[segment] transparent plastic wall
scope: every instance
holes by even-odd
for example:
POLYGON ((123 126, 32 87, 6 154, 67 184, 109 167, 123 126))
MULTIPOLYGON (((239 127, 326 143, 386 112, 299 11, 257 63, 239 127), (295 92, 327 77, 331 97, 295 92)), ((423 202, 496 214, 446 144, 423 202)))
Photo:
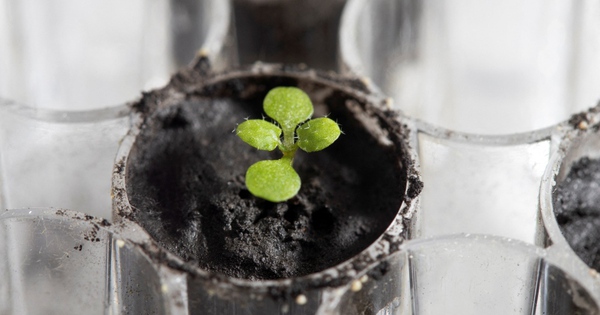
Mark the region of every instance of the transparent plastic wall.
POLYGON ((60 112, 42 109, 36 109, 8 102, 0 103, 0 194, 0 201, 3 209, 10 208, 38 207, 49 206, 71 209, 80 209, 91 215, 110 219, 111 200, 110 193, 110 182, 114 160, 119 142, 129 128, 128 109, 124 106, 100 110, 93 110, 77 112, 60 112))
POLYGON ((492 0, 461 0, 450 2, 419 0, 353 0, 347 5, 341 32, 341 61, 346 68, 371 78, 383 91, 394 99, 396 106, 409 115, 435 125, 455 131, 484 135, 512 134, 544 128, 560 122, 575 112, 595 105, 600 97, 600 59, 597 54, 600 49, 600 23, 597 18, 600 13, 600 3, 593 1, 536 0, 525 3, 517 0, 500 1, 492 0))
POLYGON ((588 281, 588 269, 572 265, 572 257, 564 253, 544 249, 513 240, 483 235, 456 236, 410 241, 402 245, 401 251, 376 262, 341 287, 325 287, 313 292, 304 292, 303 299, 283 306, 268 298, 269 281, 256 281, 246 284, 248 291, 242 296, 235 296, 241 292, 230 283, 220 288, 217 279, 201 284, 196 276, 167 267, 168 255, 158 260, 150 258, 142 248, 151 248, 146 235, 136 226, 111 226, 108 222, 73 211, 49 209, 22 209, 3 212, 0 216, 0 253, 9 259, 0 260, 0 276, 4 279, 0 289, 0 313, 5 314, 141 314, 309 314, 332 315, 377 314, 488 314, 583 315, 600 314, 598 306, 599 285, 588 281), (246 304, 238 304, 240 299, 246 300, 246 304))
MULTIPOLYGON (((529 315, 600 314, 600 275, 580 260, 561 233, 552 207, 553 188, 564 179, 573 162, 584 156, 600 157, 597 128, 586 128, 600 122, 596 112, 588 112, 581 129, 571 123, 557 124, 576 112, 595 104, 600 96, 600 3, 596 1, 523 1, 348 0, 331 1, 327 10, 313 11, 322 2, 288 0, 289 15, 240 15, 240 10, 259 12, 282 5, 270 0, 149 1, 80 3, 76 1, 43 2, 0 0, 0 127, 0 280, 0 314, 263 314, 317 314, 321 315, 386 314, 525 314, 529 315), (178 66, 187 63, 200 49, 216 70, 238 62, 269 61, 302 62, 324 69, 333 68, 331 34, 341 7, 345 7, 339 34, 340 65, 345 72, 360 75, 391 97, 389 103, 407 114, 405 121, 415 132, 409 135, 410 144, 417 151, 425 189, 413 206, 419 206, 409 240, 392 256, 377 257, 373 265, 337 287, 325 286, 299 294, 294 289, 298 279, 275 281, 219 281, 222 277, 191 269, 157 246, 139 226, 127 220, 114 225, 86 214, 110 219, 110 179, 117 146, 131 125, 126 102, 136 99, 142 90, 161 85, 178 66), (289 304, 272 298, 268 290, 277 287, 290 290, 295 297, 289 304), (81 210, 32 209, 28 206, 53 206, 81 210), (306 11, 306 22, 287 18, 306 11), (292 30, 307 37, 284 35, 292 30)), ((340 274, 331 269, 311 277, 334 277, 340 274)))
POLYGON ((600 158, 600 136, 598 132, 598 125, 600 118, 597 107, 579 115, 583 123, 574 124, 566 123, 559 126, 560 136, 555 138, 556 144, 552 156, 543 176, 540 191, 540 200, 541 218, 544 224, 546 235, 546 242, 550 250, 563 255, 564 260, 569 262, 574 267, 588 270, 588 281, 596 284, 600 283, 600 275, 594 262, 598 258, 597 249, 594 245, 597 239, 598 224, 594 208, 597 204, 592 201, 598 197, 598 184, 593 179, 599 176, 593 168, 587 169, 585 165, 577 168, 577 164, 584 165, 581 160, 593 161, 600 158), (557 199, 572 198, 571 202, 560 209, 561 205, 557 199), (566 182, 568 188, 558 189, 566 182), (568 218, 570 211, 574 217, 568 218), (571 176, 577 177, 582 176, 580 180, 571 176), (589 240, 593 240, 589 246, 589 240))
POLYGON ((0 215, 0 256, 4 257, 0 262, 0 313, 9 315, 62 314, 142 314, 151 310, 154 314, 168 314, 169 305, 163 295, 161 288, 167 282, 161 280, 161 272, 132 243, 123 240, 115 234, 105 220, 92 218, 83 213, 45 208, 4 211, 0 215))
POLYGON ((410 241, 404 244, 401 251, 376 264, 362 275, 358 275, 360 285, 355 282, 337 295, 330 304, 323 306, 323 314, 412 314, 416 315, 457 314, 473 315, 486 314, 558 315, 563 314, 599 314, 598 301, 598 286, 587 281, 589 271, 585 268, 574 268, 557 252, 549 252, 541 248, 509 239, 483 235, 455 236, 410 241), (390 273, 381 276, 379 270, 389 268, 390 273), (384 293, 374 298, 371 294, 373 290, 384 293), (400 282, 389 281, 395 276, 404 280, 400 282), (402 286, 395 286, 391 283, 402 283, 402 286))
POLYGON ((600 59, 597 54, 600 49, 600 22, 596 17, 600 12, 600 3, 596 1, 499 1, 492 0, 478 1, 461 0, 454 2, 403 0, 351 0, 345 8, 340 31, 340 61, 344 71, 364 76, 391 98, 395 108, 416 119, 419 131, 415 144, 418 148, 423 179, 425 183, 414 238, 459 233, 482 233, 503 236, 538 244, 544 243, 538 218, 538 188, 552 149, 552 127, 582 109, 593 106, 600 98, 600 59))
POLYGON ((0 0, 0 207, 15 208, 49 206, 80 210, 99 217, 110 218, 110 183, 113 164, 119 142, 129 128, 129 108, 125 104, 140 97, 142 91, 164 85, 176 70, 189 62, 198 54, 207 57, 214 69, 221 69, 230 63, 234 55, 230 37, 231 23, 229 2, 216 0, 191 1, 106 1, 87 3, 69 0, 54 0, 45 2, 0 0))
POLYGON ((114 0, 85 3, 74 0, 29 1, 1 0, 0 5, 0 96, 29 106, 65 110, 88 110, 120 105, 139 97, 141 91, 163 86, 177 69, 191 61, 202 46, 213 59, 227 59, 227 54, 223 52, 230 19, 228 2, 211 0, 187 1, 147 1, 139 0, 123 2, 114 0))
MULTIPOLYGON (((330 303, 329 297, 342 286, 355 280, 354 276, 372 262, 383 260, 404 241, 407 224, 418 205, 419 175, 413 164, 416 152, 401 142, 412 130, 409 126, 395 127, 410 123, 393 116, 382 118, 387 114, 381 106, 385 99, 380 94, 353 88, 354 80, 326 73, 274 64, 257 63, 248 68, 201 75, 192 72, 195 80, 171 85, 166 89, 152 95, 144 105, 149 109, 147 113, 132 115, 136 120, 121 144, 116 160, 120 166, 113 176, 113 190, 114 194, 113 221, 129 230, 147 229, 155 245, 146 247, 155 251, 157 263, 178 267, 187 273, 186 294, 190 314, 245 314, 276 314, 303 315, 316 314, 320 307, 330 303), (213 269, 219 261, 208 261, 204 255, 185 254, 172 250, 181 244, 169 245, 166 240, 181 237, 170 233, 165 225, 159 228, 162 232, 156 233, 157 218, 164 215, 154 216, 130 199, 149 192, 135 187, 141 173, 135 171, 147 131, 154 126, 164 127, 162 120, 163 114, 179 106, 182 90, 191 102, 191 106, 207 106, 203 111, 201 120, 191 115, 184 116, 195 126, 200 126, 209 120, 215 127, 225 120, 229 126, 232 121, 219 113, 218 108, 229 108, 229 115, 240 115, 240 106, 256 106, 254 92, 284 81, 305 88, 315 103, 315 111, 333 110, 340 119, 346 115, 347 132, 356 132, 363 128, 369 130, 368 140, 386 144, 386 154, 407 155, 400 161, 394 161, 391 166, 401 162, 403 167, 395 172, 401 179, 402 185, 390 191, 405 196, 391 207, 376 207, 391 214, 375 237, 339 262, 306 274, 290 277, 275 277, 252 274, 243 278, 213 269), (237 94, 232 95, 210 92, 221 87, 241 88, 237 94), (342 107, 355 101, 362 102, 360 106, 342 107), (338 95, 342 97, 320 99, 321 95, 338 95), (240 105, 229 106, 230 100, 242 101, 240 105), (192 256, 205 260, 200 266, 192 256), (197 101, 192 97, 201 93, 202 99, 197 101), (216 101, 210 107, 206 100, 216 101), (250 91, 250 96, 243 96, 250 91)), ((259 270, 271 258, 259 254, 261 263, 242 257, 224 245, 223 250, 229 251, 221 259, 231 260, 238 270, 259 270)), ((225 169, 213 164, 215 157, 203 157, 199 163, 209 163, 217 173, 212 175, 228 181, 235 175, 218 173, 225 169)), ((339 231, 323 232, 313 222, 301 229, 309 233, 341 235, 339 231)), ((246 238, 246 231, 227 231, 225 243, 246 238)), ((352 185, 366 179, 358 166, 350 165, 360 180, 352 180, 352 185)), ((221 238, 222 222, 215 222, 215 231, 207 231, 221 238)), ((206 206, 216 214, 227 209, 217 204, 206 206)), ((207 226, 206 222, 192 225, 199 232, 206 233, 207 226)), ((344 229, 342 220, 331 217, 335 229, 344 229)), ((395 285, 404 279, 392 276, 396 271, 389 270, 390 281, 395 285)), ((300 253, 299 258, 309 267, 314 261, 300 253)), ((227 201, 249 210, 247 201, 227 201)), ((374 228, 371 223, 362 224, 358 218, 356 224, 365 226, 366 230, 374 228)), ((362 209, 352 214, 359 217, 368 216, 362 209)), ((287 213, 304 212, 299 208, 290 207, 287 213)), ((219 246, 220 240, 207 239, 207 243, 219 246)), ((342 143, 342 147, 355 148, 355 143, 342 143)), ((332 164, 345 164, 332 155, 332 164)), ((204 129, 195 129, 196 134, 210 134, 204 129)), ((330 246, 349 246, 354 240, 347 240, 343 244, 330 246)), ((370 298, 379 298, 381 292, 375 291, 370 298)), ((333 205, 332 201, 324 200, 317 203, 333 205)), ((258 240, 269 239, 261 235, 253 238, 258 240)), ((311 220, 322 220, 319 216, 313 215, 311 220)), ((276 250, 286 256, 287 249, 276 250)), ((143 159, 158 159, 150 154, 143 159)), ((347 211, 342 204, 335 209, 347 211)), ((314 196, 312 192, 305 195, 310 199, 314 196)), ((287 240, 275 240, 278 244, 287 240)), ((361 193, 360 188, 352 193, 361 193)), ((245 214, 236 218, 247 218, 245 214)), ((368 146, 375 151, 379 148, 368 146)), ((261 209, 265 205, 255 205, 261 209)), ((193 240, 191 244, 200 244, 193 240)))

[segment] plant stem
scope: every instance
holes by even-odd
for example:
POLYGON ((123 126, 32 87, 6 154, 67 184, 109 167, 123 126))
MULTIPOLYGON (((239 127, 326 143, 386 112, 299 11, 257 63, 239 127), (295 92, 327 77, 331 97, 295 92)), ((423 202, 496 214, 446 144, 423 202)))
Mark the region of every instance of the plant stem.
POLYGON ((282 128, 283 130, 283 142, 280 146, 280 149, 284 155, 284 157, 290 158, 292 161, 298 148, 297 144, 295 142, 295 132, 294 128, 282 128))
POLYGON ((294 151, 293 153, 290 154, 292 155, 286 155, 284 152, 284 156, 280 159, 288 161, 291 164, 289 165, 293 165, 293 161, 295 153, 294 151))

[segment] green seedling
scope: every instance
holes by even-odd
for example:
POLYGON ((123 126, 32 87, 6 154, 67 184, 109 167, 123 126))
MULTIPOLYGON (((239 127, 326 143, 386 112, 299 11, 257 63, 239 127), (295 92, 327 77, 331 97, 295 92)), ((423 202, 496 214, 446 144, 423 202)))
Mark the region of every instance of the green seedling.
POLYGON ((293 161, 298 148, 308 152, 314 152, 322 150, 329 146, 340 136, 341 132, 337 123, 326 117, 310 119, 313 113, 313 105, 307 94, 295 87, 278 87, 271 90, 264 99, 263 106, 264 112, 271 118, 275 120, 277 124, 258 119, 248 120, 238 125, 236 133, 242 140, 257 149, 271 151, 277 148, 284 154, 280 159, 259 161, 248 168, 246 175, 246 185, 249 191, 254 195, 272 202, 280 202, 290 199, 298 193, 301 185, 300 177, 293 168, 293 161))

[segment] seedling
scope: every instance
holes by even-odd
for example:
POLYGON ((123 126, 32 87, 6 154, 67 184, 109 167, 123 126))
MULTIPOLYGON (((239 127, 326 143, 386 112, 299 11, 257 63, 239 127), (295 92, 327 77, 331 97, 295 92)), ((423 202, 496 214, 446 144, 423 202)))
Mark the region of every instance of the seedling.
POLYGON ((263 102, 264 112, 271 118, 275 120, 277 124, 258 119, 248 120, 238 125, 236 133, 242 140, 257 149, 271 151, 277 148, 284 154, 280 159, 259 161, 248 168, 246 175, 246 186, 253 195, 274 202, 281 202, 291 198, 297 194, 301 186, 301 181, 299 176, 293 168, 293 160, 298 148, 308 152, 316 152, 324 149, 333 143, 342 134, 337 123, 326 117, 310 119, 313 113, 313 105, 307 94, 295 87, 278 87, 269 91, 263 102))

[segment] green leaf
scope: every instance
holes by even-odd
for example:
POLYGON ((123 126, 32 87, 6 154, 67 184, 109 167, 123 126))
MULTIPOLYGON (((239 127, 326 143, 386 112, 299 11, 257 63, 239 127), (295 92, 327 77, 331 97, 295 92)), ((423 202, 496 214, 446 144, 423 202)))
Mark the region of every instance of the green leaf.
POLYGON ((280 143, 281 128, 269 122, 262 120, 248 120, 237 126, 236 133, 243 141, 256 148, 262 150, 273 151, 280 143))
POLYGON ((298 136, 298 141, 297 143, 300 148, 307 152, 312 152, 319 151, 331 145, 336 140, 337 140, 341 133, 340 129, 337 123, 330 119, 325 117, 310 120, 298 127, 296 132, 298 136))
POLYGON ((279 160, 274 160, 260 161, 254 164, 247 170, 246 177, 246 185, 250 192, 254 195, 272 202, 281 202, 289 199, 296 195, 300 189, 301 183, 300 178, 291 165, 291 160, 283 158, 279 160))
POLYGON ((277 121, 281 125, 283 129, 293 129, 300 123, 310 118, 313 113, 313 105, 308 95, 300 89, 293 87, 278 87, 270 90, 263 102, 263 107, 266 114, 277 121))

